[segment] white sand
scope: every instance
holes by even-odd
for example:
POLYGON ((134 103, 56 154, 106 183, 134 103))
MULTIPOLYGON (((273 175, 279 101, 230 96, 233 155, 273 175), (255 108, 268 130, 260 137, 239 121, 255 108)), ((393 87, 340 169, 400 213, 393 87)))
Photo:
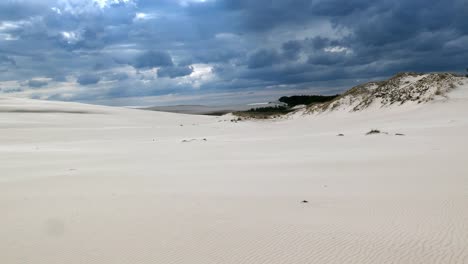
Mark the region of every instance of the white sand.
POLYGON ((204 264, 217 263, 422 263, 468 263, 468 85, 451 93, 451 99, 417 106, 405 106, 354 113, 339 112, 270 122, 223 122, 230 118, 194 116, 73 104, 14 99, 0 99, 0 264, 99 263, 103 264, 186 263, 204 264), (363 135, 374 128, 390 133, 370 136, 363 135), (91 113, 57 113, 63 111, 91 113), (184 144, 180 141, 198 139, 184 144), (402 132, 407 136, 394 136, 402 132))

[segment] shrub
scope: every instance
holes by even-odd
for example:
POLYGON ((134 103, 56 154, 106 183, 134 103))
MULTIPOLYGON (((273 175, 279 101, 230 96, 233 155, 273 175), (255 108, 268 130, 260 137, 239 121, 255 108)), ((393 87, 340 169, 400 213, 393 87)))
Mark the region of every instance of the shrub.
POLYGON ((264 119, 265 119, 277 117, 292 112, 293 110, 287 107, 283 106, 276 106, 272 107, 255 108, 245 111, 241 111, 233 113, 240 118, 243 117, 249 118, 264 119))
POLYGON ((286 113, 290 111, 290 109, 284 106, 275 106, 273 107, 269 107, 253 108, 249 110, 245 111, 247 112, 254 113, 286 113))

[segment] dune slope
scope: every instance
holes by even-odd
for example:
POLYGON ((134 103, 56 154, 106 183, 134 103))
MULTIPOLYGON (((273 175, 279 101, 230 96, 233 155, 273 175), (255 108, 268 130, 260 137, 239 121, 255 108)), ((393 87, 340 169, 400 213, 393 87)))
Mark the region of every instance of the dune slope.
POLYGON ((108 264, 131 263, 305 263, 468 263, 468 104, 468 84, 464 83, 442 100, 355 112, 335 111, 311 115, 296 115, 287 120, 231 122, 229 117, 206 117, 64 103, 2 98, 0 102, 0 262, 10 264, 93 263, 108 264), (378 129, 383 133, 365 136, 372 129, 378 129))

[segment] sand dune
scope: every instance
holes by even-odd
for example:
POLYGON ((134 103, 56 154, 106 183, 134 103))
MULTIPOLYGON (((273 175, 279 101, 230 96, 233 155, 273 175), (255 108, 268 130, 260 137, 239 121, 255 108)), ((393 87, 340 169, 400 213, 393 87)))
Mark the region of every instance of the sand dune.
POLYGON ((0 262, 9 264, 94 263, 338 263, 468 263, 468 109, 468 88, 466 84, 448 94, 448 99, 356 112, 339 111, 307 115, 297 114, 286 120, 231 122, 229 116, 217 117, 185 115, 75 104, 4 98, 0 103, 0 160, 0 262), (389 134, 365 135, 370 129, 378 129, 389 134))

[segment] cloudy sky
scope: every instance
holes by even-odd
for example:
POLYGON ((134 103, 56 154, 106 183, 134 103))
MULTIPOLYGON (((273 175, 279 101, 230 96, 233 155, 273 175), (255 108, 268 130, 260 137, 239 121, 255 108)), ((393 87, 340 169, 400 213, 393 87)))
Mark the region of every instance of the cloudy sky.
POLYGON ((166 105, 184 103, 223 104, 264 101, 284 94, 313 93, 331 94, 365 81, 384 78, 401 71, 431 72, 436 71, 464 71, 468 66, 468 0, 210 0, 0 0, 0 96, 14 96, 54 100, 75 101, 110 105, 166 105))

